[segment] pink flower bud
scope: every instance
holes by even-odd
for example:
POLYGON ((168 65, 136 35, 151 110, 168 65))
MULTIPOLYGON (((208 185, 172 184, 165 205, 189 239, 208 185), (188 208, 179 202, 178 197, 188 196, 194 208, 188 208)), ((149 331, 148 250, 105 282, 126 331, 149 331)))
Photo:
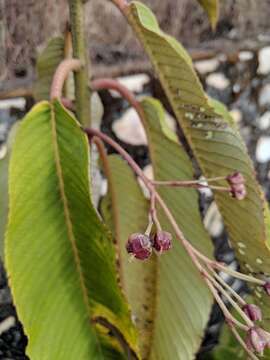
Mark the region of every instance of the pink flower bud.
POLYGON ((265 347, 266 347, 267 343, 267 342, 263 334, 259 331, 261 329, 257 327, 252 327, 248 332, 248 334, 246 340, 246 344, 250 346, 250 350, 252 350, 260 354, 261 355, 263 355, 265 347))
POLYGON ((245 179, 241 173, 240 172, 236 172, 232 174, 228 176, 227 175, 227 180, 231 186, 232 185, 243 184, 245 183, 245 179))
POLYGON ((238 172, 235 172, 235 173, 227 177, 227 180, 230 185, 231 191, 231 195, 235 198, 239 200, 243 200, 246 196, 246 193, 245 180, 242 174, 238 172))
POLYGON ((150 238, 147 235, 139 233, 135 233, 130 235, 128 241, 126 245, 127 252, 132 255, 136 258, 140 260, 144 260, 150 257, 150 256, 152 252, 152 246, 150 238))
POLYGON ((263 286, 264 289, 269 296, 270 296, 270 283, 268 280, 263 286))
POLYGON ((243 307, 243 310, 248 317, 253 321, 261 321, 262 319, 262 313, 260 308, 254 304, 248 304, 243 307))
POLYGON ((161 253, 170 249, 172 245, 172 236, 169 232, 163 231, 159 231, 154 235, 153 242, 153 247, 157 252, 161 253))

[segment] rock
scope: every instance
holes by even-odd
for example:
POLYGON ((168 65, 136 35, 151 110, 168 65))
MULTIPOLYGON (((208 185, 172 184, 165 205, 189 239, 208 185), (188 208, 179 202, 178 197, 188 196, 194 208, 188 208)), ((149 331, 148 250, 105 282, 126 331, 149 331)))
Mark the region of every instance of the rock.
POLYGON ((20 98, 9 99, 3 100, 0 101, 0 109, 10 109, 12 107, 17 108, 21 110, 23 110, 25 109, 26 101, 24 98, 20 97, 20 98))
POLYGON ((118 138, 122 141, 132 145, 147 145, 147 139, 145 131, 142 125, 139 117, 137 113, 134 108, 129 108, 120 119, 114 122, 112 128, 118 138))
POLYGON ((9 288, 5 287, 6 288, 0 289, 0 306, 4 304, 8 304, 12 303, 12 300, 9 288))
POLYGON ((265 106, 269 104, 270 106, 270 84, 266 84, 261 90, 259 96, 259 105, 261 106, 265 106))
MULTIPOLYGON (((210 198, 214 195, 213 194, 212 190, 208 187, 204 188, 200 188, 199 191, 199 192, 205 196, 205 198, 210 198)), ((201 184, 207 186, 208 186, 208 184, 204 177, 200 177, 199 179, 201 184)))
POLYGON ((215 202, 212 202, 212 203, 207 211, 207 212, 204 219, 204 224, 206 228, 212 237, 216 237, 221 236, 224 226, 222 221, 222 217, 219 211, 215 202))
POLYGON ((256 120, 258 126, 260 130, 267 130, 270 126, 270 111, 268 111, 264 113, 261 117, 256 120))
POLYGON ((4 145, 0 146, 0 160, 4 159, 7 153, 7 151, 8 149, 6 144, 2 144, 4 145))
MULTIPOLYGON (((150 77, 146 74, 138 74, 134 75, 120 77, 116 79, 123 85, 129 89, 130 91, 138 93, 142 92, 143 90, 144 85, 150 82, 150 77)), ((118 92, 114 91, 115 90, 110 90, 111 95, 118 98, 121 97, 118 92)))
POLYGON ((219 62, 217 58, 213 58, 213 59, 197 61, 194 64, 196 70, 201 74, 205 74, 213 72, 218 68, 219 64, 219 62))
MULTIPOLYGON (((152 180, 153 180, 154 176, 153 170, 153 166, 150 164, 146 166, 145 166, 143 170, 145 176, 152 180)), ((138 177, 138 181, 142 189, 144 196, 148 199, 150 199, 150 195, 149 191, 146 187, 142 180, 139 178, 138 177)))
MULTIPOLYGON (((147 145, 147 139, 145 131, 143 126, 137 113, 134 108, 129 108, 119 120, 115 121, 112 127, 114 132, 120 140, 129 144, 134 145, 147 145)), ((165 112, 165 121, 168 126, 172 131, 176 131, 176 124, 175 120, 169 113, 165 112)))
POLYGON ((256 149, 256 157, 257 161, 261 163, 265 163, 269 161, 270 159, 270 137, 268 136, 262 136, 258 141, 256 149))
POLYGON ((230 111, 230 114, 233 118, 236 123, 240 123, 242 120, 243 116, 242 112, 238 109, 234 109, 230 111))
POLYGON ((211 86, 219 90, 223 90, 227 88, 230 84, 230 82, 228 78, 227 79, 223 73, 211 73, 206 79, 206 81, 207 85, 211 86))
POLYGON ((270 46, 267 46, 260 50, 258 56, 259 64, 258 71, 257 69, 258 74, 266 75, 266 74, 270 73, 270 46))
POLYGON ((12 327, 15 326, 16 322, 16 320, 14 316, 10 316, 8 317, 4 320, 1 322, 0 323, 0 337, 1 335, 1 334, 7 331, 12 327))
POLYGON ((244 61, 243 62, 252 60, 254 56, 254 54, 250 51, 240 51, 238 56, 240 61, 244 61))

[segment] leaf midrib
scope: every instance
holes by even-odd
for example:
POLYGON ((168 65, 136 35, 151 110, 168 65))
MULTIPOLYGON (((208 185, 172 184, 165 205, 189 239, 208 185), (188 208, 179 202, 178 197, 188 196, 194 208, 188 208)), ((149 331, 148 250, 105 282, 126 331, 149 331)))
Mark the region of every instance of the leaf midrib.
POLYGON ((54 157, 56 168, 56 172, 59 183, 60 194, 63 206, 64 214, 68 237, 69 238, 74 256, 74 260, 77 271, 79 277, 80 287, 82 294, 83 298, 89 318, 91 318, 91 312, 89 303, 88 298, 88 294, 83 275, 82 267, 80 259, 78 250, 76 244, 76 239, 74 233, 68 204, 68 200, 65 191, 64 179, 62 170, 61 163, 59 148, 57 140, 57 135, 56 124, 55 113, 53 105, 51 105, 51 114, 52 136, 52 143, 53 147, 54 157))

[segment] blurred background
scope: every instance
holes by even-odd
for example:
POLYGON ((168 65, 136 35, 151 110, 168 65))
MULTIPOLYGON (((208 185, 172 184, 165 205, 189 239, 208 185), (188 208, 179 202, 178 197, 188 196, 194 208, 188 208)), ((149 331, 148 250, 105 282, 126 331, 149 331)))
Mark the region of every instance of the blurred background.
MULTIPOLYGON (((268 200, 270 200, 270 27, 270 0, 220 0, 220 16, 215 33, 211 29, 207 16, 196 0, 142 0, 146 5, 150 6, 158 18, 161 28, 178 39, 188 50, 194 62, 195 68, 208 94, 226 103, 238 125, 255 165, 258 178, 265 191, 268 200)), ((68 26, 68 13, 67 0, 0 0, 0 167, 4 165, 8 155, 7 137, 12 126, 34 104, 33 87, 37 77, 36 70, 37 58, 51 37, 63 34, 68 26)), ((89 55, 92 61, 91 73, 93 78, 106 77, 116 77, 138 95, 152 95, 160 99, 166 108, 168 121, 178 132, 180 139, 185 143, 182 133, 174 121, 172 111, 149 63, 129 28, 117 9, 107 0, 89 0, 85 6, 86 33, 89 55)), ((146 137, 135 112, 113 92, 103 91, 99 94, 103 105, 100 109, 102 129, 121 144, 149 174, 150 170, 146 137)), ((7 284, 7 280, 2 266, 0 276, 0 359, 28 359, 25 355, 26 338, 18 321, 7 284)), ((207 226, 214 240, 217 258, 237 268, 237 263, 227 241, 227 237, 216 208, 212 202, 212 195, 210 191, 201 193, 201 208, 207 226)), ((217 342, 222 321, 222 317, 218 309, 214 307, 212 315, 198 359, 202 358, 217 342)), ((241 282, 237 281, 231 285, 239 292, 246 291, 241 282)), ((0 188, 0 201, 4 201, 3 189, 0 188)), ((4 182, 0 175, 0 187, 4 182)), ((201 175, 195 165, 197 176, 201 175)), ((228 282, 234 281, 227 277, 228 282)))

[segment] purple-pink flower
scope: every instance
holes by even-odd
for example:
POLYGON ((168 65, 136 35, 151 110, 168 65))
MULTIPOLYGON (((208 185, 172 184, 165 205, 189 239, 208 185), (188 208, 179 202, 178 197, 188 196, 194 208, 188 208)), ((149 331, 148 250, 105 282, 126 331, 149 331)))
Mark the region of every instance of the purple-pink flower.
POLYGON ((170 249, 172 245, 172 236, 169 232, 163 231, 159 231, 154 235, 153 240, 153 247, 157 252, 161 253, 170 249))
POLYGON ((150 239, 147 235, 139 233, 135 233, 130 235, 128 241, 126 245, 127 252, 132 255, 136 258, 140 260, 144 260, 150 257, 150 256, 152 252, 152 244, 150 239))
POLYGON ((247 192, 246 193, 245 180, 243 176, 240 172, 236 172, 226 178, 230 186, 230 191, 232 196, 237 199, 239 200, 243 200, 246 196, 247 192))
POLYGON ((253 327, 248 331, 247 336, 245 342, 249 350, 253 352, 256 352, 262 356, 264 353, 264 349, 266 348, 270 348, 270 333, 266 332, 266 331, 259 327, 253 327))
POLYGON ((268 281, 266 282, 265 283, 263 286, 264 289, 269 296, 270 296, 270 282, 268 281))
POLYGON ((243 308, 243 310, 247 316, 248 316, 250 320, 255 321, 261 321, 262 319, 262 314, 261 310, 257 305, 253 304, 246 304, 243 308))

